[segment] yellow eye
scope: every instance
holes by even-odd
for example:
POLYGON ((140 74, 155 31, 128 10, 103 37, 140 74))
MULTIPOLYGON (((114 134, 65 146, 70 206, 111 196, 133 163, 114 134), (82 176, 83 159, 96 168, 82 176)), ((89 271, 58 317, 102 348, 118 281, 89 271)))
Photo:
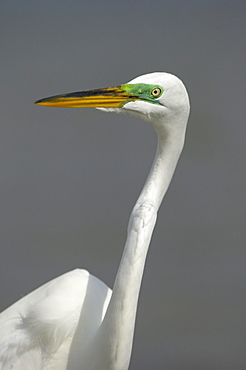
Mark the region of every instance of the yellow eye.
POLYGON ((151 92, 151 95, 155 98, 156 98, 161 95, 162 92, 160 88, 159 87, 155 87, 151 92))

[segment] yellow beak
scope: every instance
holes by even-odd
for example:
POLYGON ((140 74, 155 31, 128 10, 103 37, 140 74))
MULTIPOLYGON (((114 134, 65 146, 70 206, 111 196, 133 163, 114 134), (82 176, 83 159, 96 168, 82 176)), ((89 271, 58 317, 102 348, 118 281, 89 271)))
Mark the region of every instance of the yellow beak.
POLYGON ((141 99, 141 98, 136 95, 132 95, 128 93, 121 88, 125 85, 121 86, 85 91, 65 94, 53 96, 36 101, 35 104, 44 106, 57 107, 75 108, 90 107, 122 107, 125 103, 141 99))

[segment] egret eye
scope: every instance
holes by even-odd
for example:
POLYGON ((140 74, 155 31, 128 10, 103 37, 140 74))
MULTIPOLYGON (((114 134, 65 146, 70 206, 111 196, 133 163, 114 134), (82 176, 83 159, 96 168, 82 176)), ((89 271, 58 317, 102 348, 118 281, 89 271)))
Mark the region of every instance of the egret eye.
POLYGON ((151 92, 151 95, 155 98, 159 97, 162 92, 160 88, 159 87, 155 87, 151 92))

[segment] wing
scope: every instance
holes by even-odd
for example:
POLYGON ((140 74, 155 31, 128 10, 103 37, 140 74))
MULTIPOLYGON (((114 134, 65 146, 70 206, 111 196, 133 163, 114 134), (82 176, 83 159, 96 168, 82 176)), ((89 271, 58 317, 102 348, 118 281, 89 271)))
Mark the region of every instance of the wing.
POLYGON ((82 337, 82 343, 87 341, 96 331, 101 323, 108 305, 111 295, 111 291, 105 284, 85 270, 76 269, 61 276, 47 283, 26 296, 11 306, 0 314, 0 370, 16 369, 33 369, 37 370, 42 369, 49 369, 52 361, 52 366, 57 363, 58 366, 53 367, 61 369, 65 366, 69 350, 70 344, 78 324, 83 328, 82 337))

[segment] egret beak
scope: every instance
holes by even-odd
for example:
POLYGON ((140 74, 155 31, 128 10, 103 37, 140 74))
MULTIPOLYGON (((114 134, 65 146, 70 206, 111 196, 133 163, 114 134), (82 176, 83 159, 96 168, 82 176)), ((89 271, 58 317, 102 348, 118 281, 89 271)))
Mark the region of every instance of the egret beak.
POLYGON ((119 86, 85 91, 65 94, 53 96, 36 101, 35 104, 44 106, 57 107, 73 108, 92 107, 109 107, 118 108, 122 107, 125 103, 137 100, 142 100, 139 96, 130 94, 129 91, 125 91, 124 88, 126 85, 119 86))

